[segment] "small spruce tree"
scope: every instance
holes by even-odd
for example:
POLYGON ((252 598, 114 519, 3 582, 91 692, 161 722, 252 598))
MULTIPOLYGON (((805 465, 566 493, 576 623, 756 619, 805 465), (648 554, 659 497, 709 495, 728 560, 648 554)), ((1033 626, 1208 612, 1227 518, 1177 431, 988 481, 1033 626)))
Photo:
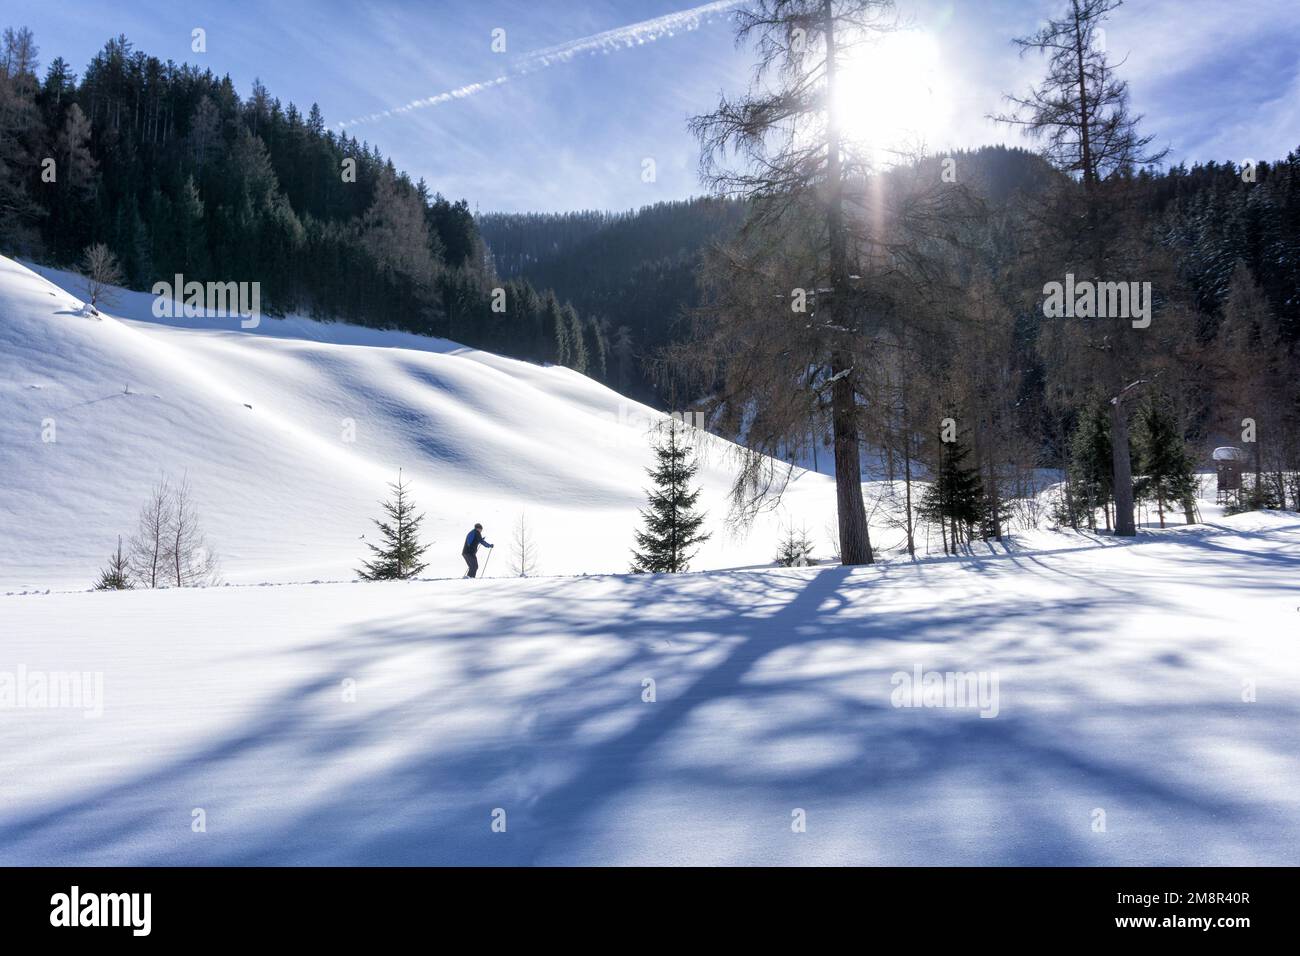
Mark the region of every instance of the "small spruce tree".
POLYGON ((412 579, 428 565, 420 560, 428 546, 419 544, 419 527, 425 515, 415 513, 415 505, 409 494, 409 483, 403 482, 399 469, 398 481, 389 485, 392 492, 392 499, 381 504, 390 519, 386 521, 376 519, 374 522, 381 532, 383 543, 379 545, 368 543, 374 559, 362 562, 363 567, 356 572, 365 580, 412 579))
POLYGON ((1156 502, 1161 528, 1165 527, 1165 513, 1175 504, 1181 504, 1194 495, 1196 481, 1193 462, 1187 451, 1182 432, 1172 411, 1164 399, 1153 396, 1144 402, 1138 410, 1135 440, 1139 475, 1135 482, 1136 496, 1156 502))
MULTIPOLYGON (((1070 475, 1074 506, 1080 509, 1090 530, 1096 530, 1096 508, 1104 509, 1108 528, 1112 493, 1112 453, 1108 404, 1103 398, 1093 397, 1080 409, 1076 426, 1070 445, 1070 475)), ((1070 523, 1077 528, 1077 520, 1070 523)))
POLYGON ((979 533, 982 540, 1002 539, 1006 534, 1014 515, 1011 503, 1007 500, 994 495, 985 490, 979 522, 979 533))
POLYGON ((694 512, 700 489, 690 490, 690 483, 699 467, 691 458, 692 449, 684 440, 684 427, 674 420, 670 420, 654 449, 658 466, 647 471, 656 486, 654 491, 647 491, 649 508, 640 512, 646 528, 635 535, 639 550, 634 550, 631 569, 634 573, 679 572, 686 571, 696 546, 708 540, 711 535, 699 533, 705 516, 694 512))
POLYGON ((798 531, 791 525, 786 528, 785 533, 780 543, 776 560, 779 565, 786 567, 802 567, 814 564, 811 554, 815 546, 808 535, 806 526, 798 531))
POLYGON ((978 468, 965 466, 965 461, 970 453, 970 448, 958 439, 942 443, 939 466, 930 485, 923 494, 918 511, 923 518, 939 525, 943 536, 945 553, 955 553, 962 544, 970 541, 985 518, 985 495, 978 468))
POLYGON ((131 581, 128 560, 123 553, 121 536, 119 535, 116 553, 110 557, 109 564, 101 572, 99 580, 95 586, 95 590, 121 590, 132 589, 133 585, 131 581))

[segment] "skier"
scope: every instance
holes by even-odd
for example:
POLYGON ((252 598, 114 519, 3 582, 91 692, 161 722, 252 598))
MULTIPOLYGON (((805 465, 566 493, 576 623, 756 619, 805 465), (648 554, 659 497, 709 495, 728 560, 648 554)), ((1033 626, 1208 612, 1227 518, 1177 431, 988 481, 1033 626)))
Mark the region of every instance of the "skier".
POLYGON ((482 534, 483 527, 480 523, 476 523, 473 529, 467 536, 463 550, 462 555, 468 567, 467 577, 475 578, 478 570, 477 551, 478 545, 481 544, 489 549, 495 547, 485 540, 482 534))

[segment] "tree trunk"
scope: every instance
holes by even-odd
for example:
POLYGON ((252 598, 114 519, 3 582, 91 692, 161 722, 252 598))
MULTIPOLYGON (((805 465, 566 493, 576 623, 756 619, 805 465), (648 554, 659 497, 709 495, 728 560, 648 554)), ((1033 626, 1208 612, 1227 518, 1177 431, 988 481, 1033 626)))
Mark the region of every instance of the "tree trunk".
POLYGON ((1127 537, 1136 535, 1129 437, 1128 410, 1122 399, 1117 398, 1111 405, 1112 480, 1115 505, 1114 535, 1127 537))
POLYGON ((904 468, 907 547, 909 557, 915 558, 915 548, 912 500, 910 458, 911 452, 910 423, 905 420, 909 417, 905 415, 904 428, 904 468))
MULTIPOLYGON (((848 374, 834 382, 832 389, 832 416, 839 538, 842 565, 871 564, 873 559, 861 486, 860 452, 855 394, 848 374)), ((837 374, 851 367, 852 356, 837 352, 832 361, 832 374, 837 374)))
MULTIPOLYGON (((1263 486, 1262 475, 1262 451, 1257 435, 1254 444, 1255 472, 1255 495, 1256 499, 1261 501, 1262 507, 1262 490, 1263 486)), ((1285 505, 1285 496, 1282 496, 1281 501, 1285 505)), ((1279 480, 1279 488, 1282 484, 1279 480)))
POLYGON ((1003 531, 1001 521, 1001 503, 997 471, 993 453, 989 452, 985 455, 987 470, 987 484, 988 494, 991 510, 991 525, 994 538, 1000 542, 1003 542, 1003 531))
MULTIPOLYGON (((853 373, 855 358, 851 352, 837 350, 832 354, 831 370, 836 379, 832 387, 832 416, 838 520, 842 565, 871 564, 873 560, 861 486, 859 429, 853 373)), ((827 175, 829 189, 827 215, 832 318, 839 324, 845 324, 844 306, 849 289, 848 250, 843 208, 844 186, 840 138, 834 115, 828 108, 827 175)), ((825 0, 823 7, 826 50, 826 78, 828 93, 833 97, 837 89, 836 69, 837 61, 834 10, 832 0, 825 0)))

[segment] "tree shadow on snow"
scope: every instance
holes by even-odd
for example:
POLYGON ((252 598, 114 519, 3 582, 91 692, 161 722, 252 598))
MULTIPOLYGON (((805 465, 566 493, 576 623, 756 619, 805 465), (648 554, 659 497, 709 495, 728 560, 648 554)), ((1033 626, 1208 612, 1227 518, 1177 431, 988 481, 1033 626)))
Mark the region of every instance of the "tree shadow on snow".
MULTIPOLYGON (((1300 713, 1287 704, 1256 703, 1247 711, 1199 696, 1147 698, 1110 692, 1131 674, 1087 653, 1133 602, 1125 588, 1094 585, 1071 597, 1038 599, 989 589, 895 607, 912 569, 834 569, 812 571, 557 580, 546 589, 522 590, 508 606, 429 607, 336 633, 295 652, 302 678, 258 705, 231 732, 111 785, 93 786, 37 812, 0 813, 0 863, 473 864, 798 861, 802 855, 858 863, 989 863, 1033 865, 1236 860, 1256 846, 1294 864, 1300 835, 1296 815, 1250 791, 1196 774, 1203 734, 1218 729, 1280 762, 1297 760, 1290 730, 1300 713), (970 710, 895 707, 892 674, 926 670, 996 672, 1001 678, 999 714, 987 720, 970 710), (340 680, 356 677, 368 704, 352 711, 337 703, 340 680), (1109 807, 1110 834, 1093 832, 1092 811, 1109 807), (206 808, 208 833, 190 832, 192 807, 206 808), (808 811, 808 833, 790 832, 793 809, 808 811), (490 829, 495 808, 506 810, 507 832, 490 829), (657 701, 641 700, 645 678, 656 681, 657 701), (384 675, 406 668, 406 681, 386 684, 384 675), (408 675, 428 672, 427 687, 408 675)), ((1005 556, 1035 577, 1061 573, 1023 554, 1005 556)))

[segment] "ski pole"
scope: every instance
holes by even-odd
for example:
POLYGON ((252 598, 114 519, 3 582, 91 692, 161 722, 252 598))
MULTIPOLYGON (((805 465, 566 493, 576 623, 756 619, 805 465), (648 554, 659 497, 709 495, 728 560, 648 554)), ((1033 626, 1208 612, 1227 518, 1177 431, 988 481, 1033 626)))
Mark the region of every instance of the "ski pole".
POLYGON ((494 552, 494 548, 488 548, 488 555, 484 562, 483 569, 483 575, 485 578, 488 564, 490 561, 491 554, 494 552))

